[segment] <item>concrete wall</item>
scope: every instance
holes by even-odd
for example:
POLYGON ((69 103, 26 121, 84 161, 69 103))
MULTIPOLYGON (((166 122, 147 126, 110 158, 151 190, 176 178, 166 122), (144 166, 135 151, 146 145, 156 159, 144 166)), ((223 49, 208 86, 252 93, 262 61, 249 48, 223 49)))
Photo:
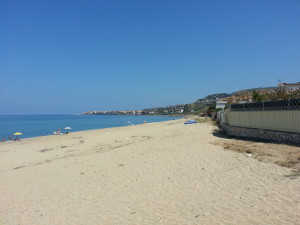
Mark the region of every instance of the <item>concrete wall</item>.
POLYGON ((224 110, 217 112, 217 120, 221 123, 225 123, 225 114, 224 110))
POLYGON ((222 120, 228 125, 238 127, 252 128, 268 130, 280 131, 289 132, 300 133, 300 111, 294 110, 296 111, 259 111, 239 112, 226 110, 224 114, 225 114, 225 118, 222 120))
POLYGON ((232 136, 241 137, 252 138, 257 139, 270 140, 282 143, 290 143, 298 145, 300 145, 300 133, 295 133, 280 131, 265 130, 261 129, 248 128, 240 127, 230 126, 224 123, 220 122, 221 127, 225 130, 228 135, 232 136))

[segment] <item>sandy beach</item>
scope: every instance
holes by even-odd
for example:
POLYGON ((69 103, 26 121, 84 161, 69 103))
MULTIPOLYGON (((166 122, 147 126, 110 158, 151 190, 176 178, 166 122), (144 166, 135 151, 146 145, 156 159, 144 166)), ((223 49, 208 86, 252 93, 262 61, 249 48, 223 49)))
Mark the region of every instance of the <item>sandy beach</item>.
MULTIPOLYGON (((53 136, 25 139, 19 142, 6 142, 0 144, 0 225, 89 225, 162 224, 166 225, 203 224, 273 224, 300 224, 300 177, 290 177, 294 168, 289 168, 239 152, 230 150, 227 142, 235 142, 213 134, 216 127, 209 123, 202 123, 183 125, 184 119, 116 128, 69 133, 68 135, 53 136)), ((278 145, 281 150, 289 149, 295 152, 300 151, 299 147, 284 145, 278 145)), ((268 143, 258 143, 257 146, 268 146, 268 143)))

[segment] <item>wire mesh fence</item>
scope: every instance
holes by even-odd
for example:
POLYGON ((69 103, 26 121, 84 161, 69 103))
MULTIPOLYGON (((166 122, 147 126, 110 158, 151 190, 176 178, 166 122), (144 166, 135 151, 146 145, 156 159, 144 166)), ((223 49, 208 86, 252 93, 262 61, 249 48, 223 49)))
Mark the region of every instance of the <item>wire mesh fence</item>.
POLYGON ((282 100, 272 101, 256 102, 250 103, 232 104, 228 106, 228 109, 231 111, 262 111, 287 110, 300 110, 300 99, 298 98, 296 99, 282 100))

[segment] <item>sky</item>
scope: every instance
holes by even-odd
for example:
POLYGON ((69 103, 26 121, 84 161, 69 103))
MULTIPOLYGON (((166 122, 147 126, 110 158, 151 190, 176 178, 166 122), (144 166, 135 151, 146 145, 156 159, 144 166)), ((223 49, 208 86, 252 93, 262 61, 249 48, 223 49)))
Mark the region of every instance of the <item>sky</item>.
POLYGON ((300 0, 190 0, 186 1, 178 0, 88 0, 46 0, 42 1, 0 0, 0 114, 76 114, 90 110, 133 110, 170 105, 191 103, 210 94, 219 93, 228 93, 247 88, 276 86, 279 80, 288 83, 300 82, 300 0))

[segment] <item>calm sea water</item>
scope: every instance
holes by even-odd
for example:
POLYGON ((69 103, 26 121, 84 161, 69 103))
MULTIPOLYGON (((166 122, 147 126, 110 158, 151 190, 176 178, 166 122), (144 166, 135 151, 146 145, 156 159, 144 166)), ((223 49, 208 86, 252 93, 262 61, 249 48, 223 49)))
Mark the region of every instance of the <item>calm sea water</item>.
POLYGON ((150 122, 157 122, 178 119, 178 117, 156 116, 132 116, 110 115, 83 115, 85 116, 77 115, 8 115, 0 115, 0 137, 6 137, 14 133, 19 132, 24 134, 19 138, 25 138, 49 135, 53 135, 53 131, 57 131, 59 127, 63 131, 61 132, 66 132, 65 127, 70 127, 72 128, 71 132, 78 131, 106 128, 133 125, 141 124, 145 121, 150 122))

